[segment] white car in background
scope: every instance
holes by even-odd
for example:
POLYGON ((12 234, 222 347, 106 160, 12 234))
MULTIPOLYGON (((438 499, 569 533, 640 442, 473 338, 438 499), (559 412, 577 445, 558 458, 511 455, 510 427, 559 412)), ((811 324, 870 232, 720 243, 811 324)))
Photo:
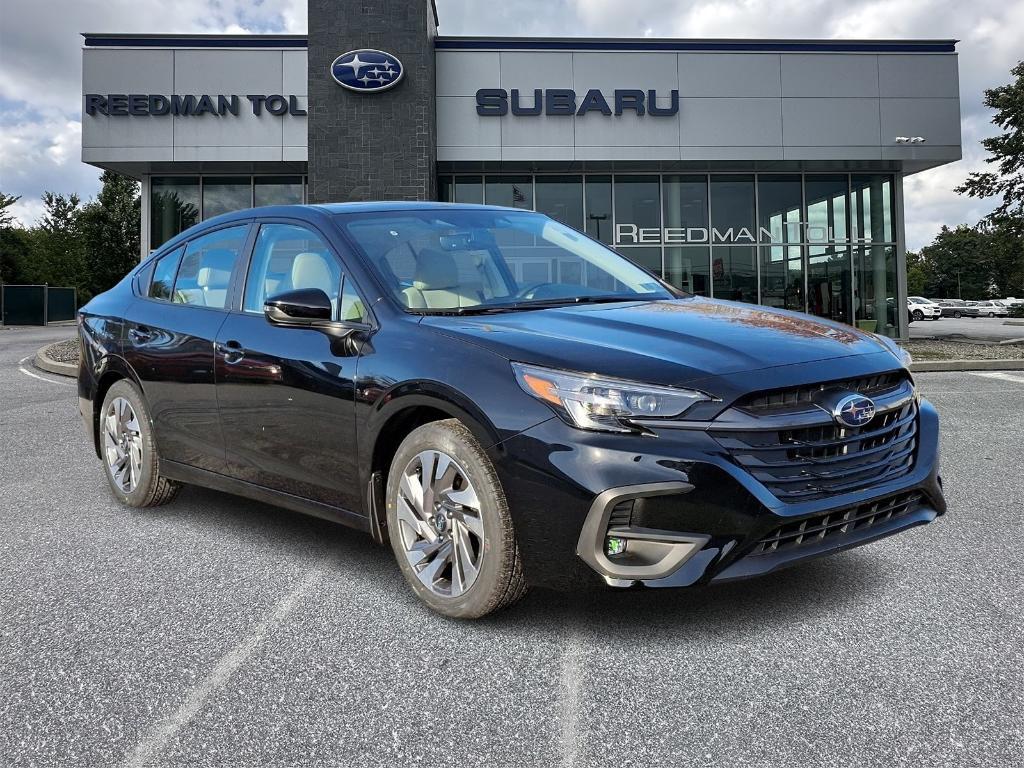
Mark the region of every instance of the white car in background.
POLYGON ((1008 316, 1009 312, 1008 307, 997 301, 980 301, 975 303, 979 316, 985 317, 1008 316))
POLYGON ((923 297, 913 296, 908 296, 908 308, 912 320, 921 320, 925 319, 936 320, 942 317, 942 310, 939 305, 923 297))

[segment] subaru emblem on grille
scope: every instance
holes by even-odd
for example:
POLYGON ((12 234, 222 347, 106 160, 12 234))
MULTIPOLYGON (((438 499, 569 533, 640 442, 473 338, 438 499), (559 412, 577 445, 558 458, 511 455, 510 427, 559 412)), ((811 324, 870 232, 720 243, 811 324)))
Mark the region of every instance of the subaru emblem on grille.
POLYGON ((862 395, 857 394, 844 397, 837 402, 832 413, 835 420, 839 425, 854 428, 863 427, 871 421, 875 414, 875 407, 872 400, 862 395))

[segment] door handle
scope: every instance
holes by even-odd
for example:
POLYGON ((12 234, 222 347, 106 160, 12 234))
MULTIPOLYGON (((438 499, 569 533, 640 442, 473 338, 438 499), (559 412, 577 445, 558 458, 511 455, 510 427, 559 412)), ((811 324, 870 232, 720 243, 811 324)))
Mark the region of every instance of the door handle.
POLYGON ((148 327, 142 325, 129 329, 129 336, 134 343, 142 344, 152 339, 153 333, 148 327))
POLYGON ((239 362, 245 356, 245 351, 240 343, 235 340, 230 340, 219 345, 219 351, 224 357, 226 364, 234 364, 239 362))

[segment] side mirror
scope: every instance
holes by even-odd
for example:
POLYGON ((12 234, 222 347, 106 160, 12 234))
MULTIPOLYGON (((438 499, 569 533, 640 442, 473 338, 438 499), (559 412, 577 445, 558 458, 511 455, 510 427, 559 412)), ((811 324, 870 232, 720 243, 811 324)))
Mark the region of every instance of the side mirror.
POLYGON ((306 327, 321 326, 332 322, 333 308, 329 297, 322 289, 300 289, 283 292, 267 298, 264 304, 264 314, 269 322, 276 325, 306 327))

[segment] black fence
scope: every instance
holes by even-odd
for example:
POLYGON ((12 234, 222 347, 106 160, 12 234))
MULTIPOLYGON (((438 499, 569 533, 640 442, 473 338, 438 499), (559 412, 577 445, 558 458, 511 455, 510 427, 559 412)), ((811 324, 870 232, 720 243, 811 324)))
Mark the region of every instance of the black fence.
POLYGON ((4 325, 45 325, 50 322, 67 321, 74 320, 77 312, 77 293, 75 288, 40 285, 2 285, 0 289, 0 316, 4 325))

